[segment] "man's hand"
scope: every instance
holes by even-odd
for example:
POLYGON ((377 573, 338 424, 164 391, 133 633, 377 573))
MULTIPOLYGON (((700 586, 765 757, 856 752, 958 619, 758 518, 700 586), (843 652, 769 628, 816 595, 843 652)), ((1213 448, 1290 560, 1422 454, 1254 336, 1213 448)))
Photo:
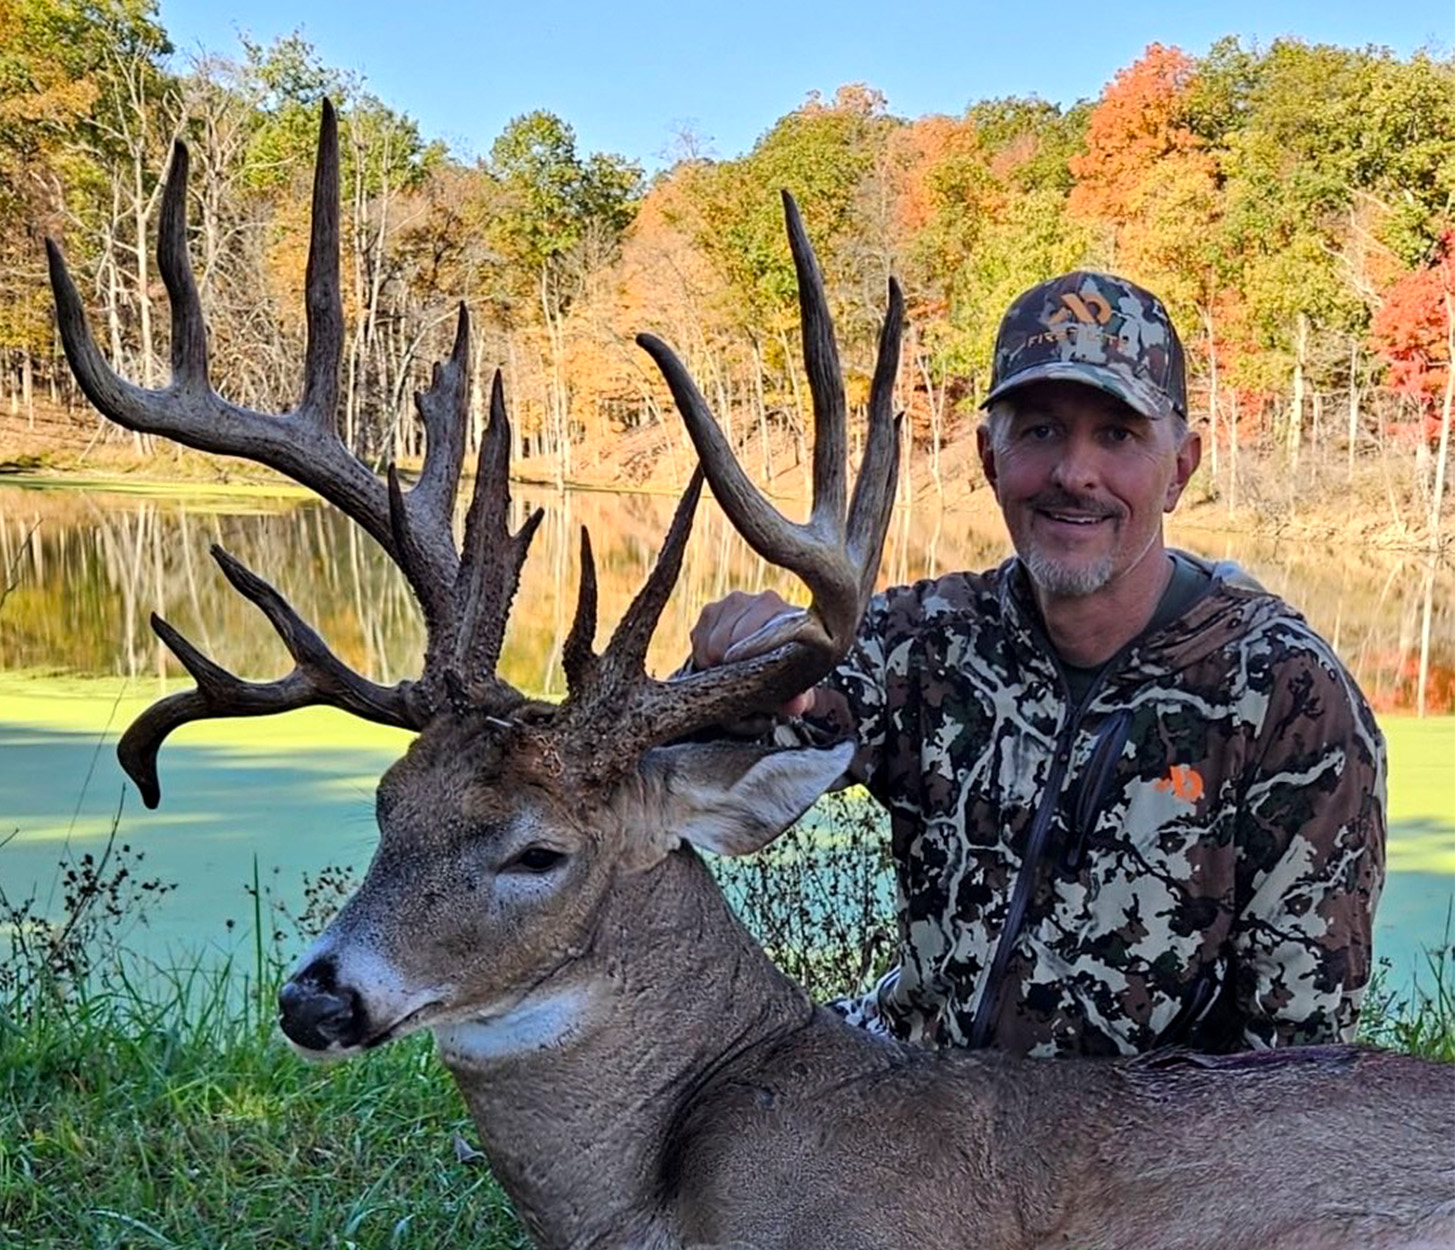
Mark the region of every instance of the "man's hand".
MULTIPOLYGON (((705 606, 691 632, 693 666, 704 669, 761 654, 779 645, 780 637, 773 627, 785 619, 802 615, 804 610, 791 605, 775 592, 770 590, 756 594, 734 591, 721 600, 705 606)), ((810 712, 814 705, 814 691, 810 689, 789 699, 778 708, 778 715, 786 717, 800 716, 810 712)))

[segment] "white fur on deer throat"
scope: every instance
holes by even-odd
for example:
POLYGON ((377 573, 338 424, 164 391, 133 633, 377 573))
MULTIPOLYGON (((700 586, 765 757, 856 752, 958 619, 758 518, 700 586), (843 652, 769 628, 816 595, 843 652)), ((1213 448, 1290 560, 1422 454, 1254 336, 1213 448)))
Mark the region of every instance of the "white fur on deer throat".
POLYGON ((433 1029, 441 1060, 451 1067, 467 1067, 486 1064, 566 1044, 579 1033, 587 1017, 591 994, 584 986, 534 993, 496 1015, 488 1011, 433 1029))

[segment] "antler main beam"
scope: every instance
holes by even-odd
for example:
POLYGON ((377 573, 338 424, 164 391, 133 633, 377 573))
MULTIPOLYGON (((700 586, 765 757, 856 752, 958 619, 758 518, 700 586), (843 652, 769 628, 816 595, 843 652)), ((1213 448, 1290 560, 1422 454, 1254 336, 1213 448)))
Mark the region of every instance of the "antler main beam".
MULTIPOLYGON (((696 475, 678 510, 670 536, 648 586, 629 609, 605 654, 595 658, 589 648, 594 621, 579 614, 564 652, 571 689, 562 713, 565 723, 582 729, 577 740, 601 743, 598 752, 609 757, 598 768, 631 758, 645 746, 768 708, 819 681, 849 649, 871 592, 891 512, 898 464, 898 422, 893 411, 893 386, 897 371, 904 302, 892 278, 871 391, 866 448, 851 500, 846 500, 846 405, 837 348, 820 271, 793 198, 782 195, 789 238, 798 278, 805 362, 814 408, 813 503, 807 523, 789 521, 760 494, 739 464, 688 370, 664 342, 646 333, 636 339, 658 366, 688 427, 706 478, 730 520, 762 559, 797 573, 813 593, 809 612, 787 619, 768 653, 666 683, 647 678, 641 658, 664 596, 662 578, 674 578, 701 483, 696 475)), ((583 543, 583 604, 594 601, 594 575, 589 568, 589 544, 583 543)))
POLYGON ((325 104, 319 142, 313 204, 314 220, 307 277, 308 335, 303 400, 293 414, 267 415, 226 401, 210 388, 204 320, 186 246, 186 201, 189 158, 185 143, 176 142, 164 189, 158 244, 158 263, 172 306, 172 382, 165 388, 150 391, 123 380, 105 361, 89 328, 84 307, 57 243, 46 240, 60 333, 67 358, 84 393, 102 413, 130 430, 159 435, 209 453, 233 455, 263 464, 317 491, 359 523, 392 554, 387 497, 382 483, 343 446, 334 427, 342 337, 342 312, 338 284, 338 181, 337 122, 331 105, 325 104))
POLYGON ((103 414, 127 428, 168 438, 203 451, 238 456, 268 466, 321 495, 370 534, 403 572, 424 614, 429 644, 420 681, 380 687, 343 665, 274 588, 218 549, 213 552, 232 584, 266 614, 296 662, 292 673, 274 682, 246 682, 212 662, 157 616, 152 626, 197 681, 197 689, 168 697, 143 714, 123 738, 119 755, 151 807, 159 800, 155 756, 167 733, 187 721, 211 717, 267 714, 323 702, 380 722, 419 729, 458 691, 484 712, 513 708, 523 696, 493 675, 526 550, 542 516, 538 509, 514 536, 508 532, 508 425, 498 373, 461 555, 453 537, 452 521, 465 449, 470 385, 469 318, 461 305, 452 354, 434 368, 430 387, 415 397, 426 434, 426 455, 418 482, 406 492, 392 465, 384 483, 340 439, 337 426, 340 363, 344 336, 339 273, 339 172, 337 118, 331 103, 324 102, 314 175, 310 242, 305 285, 307 336, 301 397, 295 410, 280 414, 261 413, 224 400, 210 385, 205 321, 187 249, 186 201, 189 157, 185 143, 176 143, 163 192, 157 260, 168 293, 172 324, 172 378, 166 387, 148 391, 121 378, 101 356, 59 246, 46 240, 62 344, 82 390, 103 414))

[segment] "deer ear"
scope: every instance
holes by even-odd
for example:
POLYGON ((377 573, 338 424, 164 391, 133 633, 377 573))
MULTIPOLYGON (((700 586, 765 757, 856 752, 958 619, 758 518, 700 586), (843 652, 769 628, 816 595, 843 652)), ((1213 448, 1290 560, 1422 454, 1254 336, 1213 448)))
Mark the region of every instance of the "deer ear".
POLYGON ((647 827, 657 827, 671 846, 683 841, 719 854, 740 855, 756 852, 780 835, 841 777, 856 751, 853 742, 843 742, 827 748, 777 748, 718 743, 688 744, 656 748, 645 754, 638 769, 647 827))

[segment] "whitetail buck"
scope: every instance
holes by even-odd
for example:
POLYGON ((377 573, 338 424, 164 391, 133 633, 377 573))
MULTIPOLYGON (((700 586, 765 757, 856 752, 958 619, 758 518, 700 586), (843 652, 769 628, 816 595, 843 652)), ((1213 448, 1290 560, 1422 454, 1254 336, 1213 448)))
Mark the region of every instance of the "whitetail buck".
POLYGON ((281 681, 246 682, 219 668, 158 619, 153 625, 198 682, 152 707, 125 734, 119 753, 150 807, 159 800, 155 755, 169 731, 195 718, 272 713, 320 702, 419 733, 377 789, 380 843, 365 880, 280 992, 281 1029, 308 1056, 351 1056, 428 1027, 470 1107, 494 1171, 540 1246, 631 1250, 703 1247, 1185 1250, 1428 1250, 1455 1245, 1455 1069, 1362 1048, 1332 1047, 1217 1058, 1170 1055, 1129 1062, 1016 1060, 991 1053, 934 1054, 877 1039, 846 1026, 777 970, 734 917, 696 849, 740 855, 768 844, 835 780, 851 751, 680 744, 685 735, 777 701, 824 675, 849 643, 872 583, 892 500, 897 444, 891 401, 902 312, 892 285, 873 386, 868 443, 852 500, 846 498, 845 402, 821 280, 792 202, 787 206, 816 420, 813 515, 805 526, 788 523, 759 497, 733 459, 686 371, 662 342, 642 336, 680 406, 716 495, 751 545, 812 588, 813 609, 771 653, 671 683, 644 674, 646 644, 674 581, 702 478, 693 477, 656 568, 601 655, 593 650, 596 586, 584 536, 579 606, 563 650, 569 693, 559 706, 528 699, 493 675, 521 565, 539 514, 508 533, 506 420, 498 375, 462 546, 451 535, 467 405, 467 322, 419 405, 429 442, 421 479, 406 493, 392 469, 384 484, 343 448, 333 426, 342 321, 337 269, 337 158, 333 115, 326 108, 315 182, 305 381, 298 410, 275 417, 222 401, 208 385, 205 331, 185 244, 186 150, 178 146, 166 187, 159 254, 172 305, 173 383, 154 393, 123 383, 100 358, 57 250, 50 254, 65 350, 88 397, 122 425, 265 463, 319 492, 365 528, 400 566, 423 610, 429 637, 420 680, 382 688, 345 667, 271 586, 219 550, 222 571, 271 621, 296 663, 281 681))

